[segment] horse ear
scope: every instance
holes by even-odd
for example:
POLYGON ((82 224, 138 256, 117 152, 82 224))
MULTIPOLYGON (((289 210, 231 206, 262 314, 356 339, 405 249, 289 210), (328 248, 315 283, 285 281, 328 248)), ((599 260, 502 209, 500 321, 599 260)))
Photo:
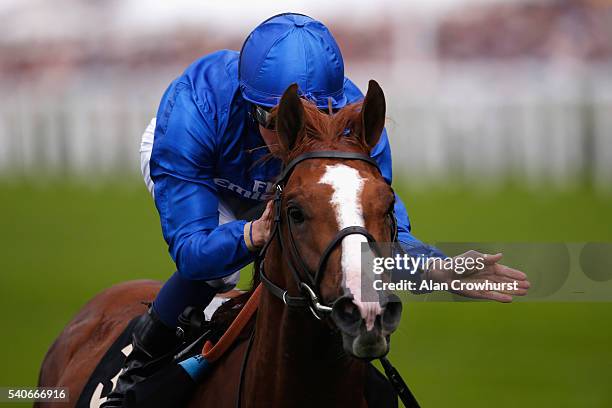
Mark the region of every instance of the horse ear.
POLYGON ((362 136, 366 144, 371 148, 372 148, 378 143, 384 128, 386 109, 386 105, 384 93, 378 83, 374 80, 369 80, 368 89, 363 103, 361 112, 362 130, 363 131, 362 136))
POLYGON ((298 136, 302 133, 304 126, 304 108, 298 94, 298 85, 294 83, 286 89, 279 103, 276 125, 280 147, 282 152, 286 154, 295 146, 298 136))

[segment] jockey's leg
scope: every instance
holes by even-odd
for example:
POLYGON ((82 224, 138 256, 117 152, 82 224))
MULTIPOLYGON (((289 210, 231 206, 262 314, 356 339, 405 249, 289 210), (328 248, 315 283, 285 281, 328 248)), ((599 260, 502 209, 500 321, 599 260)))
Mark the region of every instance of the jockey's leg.
POLYGON ((170 278, 162 287, 153 303, 152 307, 166 326, 176 328, 180 314, 184 311, 186 307, 192 306, 203 310, 220 290, 212 286, 206 281, 188 279, 182 276, 179 272, 175 272, 170 278))
POLYGON ((133 350, 127 357, 122 371, 115 386, 101 407, 105 408, 118 407, 123 407, 126 392, 153 373, 146 371, 145 366, 148 362, 174 351, 181 341, 176 334, 179 315, 189 306, 203 309, 207 306, 217 293, 229 290, 234 287, 238 279, 238 272, 225 278, 211 281, 189 280, 176 271, 160 290, 151 308, 140 319, 133 330, 132 341, 133 350))

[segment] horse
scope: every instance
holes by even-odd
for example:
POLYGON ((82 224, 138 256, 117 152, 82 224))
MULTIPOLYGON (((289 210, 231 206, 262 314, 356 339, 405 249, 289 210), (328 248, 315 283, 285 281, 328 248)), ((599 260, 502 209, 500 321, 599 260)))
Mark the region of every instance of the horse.
MULTIPOLYGON (((380 138, 384 127, 386 107, 384 95, 378 83, 371 80, 363 102, 345 107, 336 112, 322 112, 312 103, 299 97, 296 84, 287 88, 271 115, 276 124, 279 144, 271 153, 282 160, 284 168, 276 184, 271 235, 254 266, 263 286, 251 335, 238 342, 214 363, 214 368, 199 383, 187 407, 266 407, 336 406, 367 407, 366 380, 369 361, 384 356, 389 351, 390 337, 397 327, 401 316, 401 304, 379 294, 376 299, 366 298, 362 284, 361 269, 362 243, 374 251, 377 241, 388 242, 397 234, 393 216, 394 193, 369 154, 380 138)), ((94 297, 67 326, 49 350, 41 367, 39 387, 67 387, 72 397, 78 396, 101 357, 132 318, 144 312, 143 301, 152 301, 161 284, 153 281, 134 281, 115 286, 94 297)), ((54 403, 43 403, 40 408, 55 407, 54 403)), ((56 406, 74 406, 76 397, 72 402, 56 406)))

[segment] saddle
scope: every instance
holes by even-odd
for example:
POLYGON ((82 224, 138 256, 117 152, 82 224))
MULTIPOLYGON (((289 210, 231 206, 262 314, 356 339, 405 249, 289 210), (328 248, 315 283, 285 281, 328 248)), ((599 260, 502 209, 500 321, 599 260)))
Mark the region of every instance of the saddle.
MULTIPOLYGON (((208 342, 216 344, 226 331, 250 294, 245 292, 234 290, 214 298, 204 310, 199 310, 189 307, 179 317, 179 332, 184 340, 178 349, 151 362, 145 369, 151 376, 141 387, 137 387, 135 398, 139 400, 148 395, 156 398, 155 404, 147 403, 139 403, 134 406, 161 407, 179 406, 176 400, 165 402, 159 399, 159 390, 173 387, 190 388, 195 385, 178 362, 200 354, 204 345, 208 342)), ((76 408, 99 408, 113 388, 127 356, 132 351, 132 332, 139 317, 135 317, 126 327, 103 356, 88 380, 79 397, 76 408)), ((184 389, 179 393, 171 394, 190 396, 190 389, 184 389)), ((247 338, 238 338, 237 341, 242 341, 247 338)))

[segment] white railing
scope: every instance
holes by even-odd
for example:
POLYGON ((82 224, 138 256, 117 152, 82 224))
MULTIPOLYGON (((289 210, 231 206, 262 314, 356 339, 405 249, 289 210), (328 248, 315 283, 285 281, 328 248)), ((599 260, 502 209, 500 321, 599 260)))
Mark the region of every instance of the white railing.
MULTIPOLYGON (((561 187, 586 177, 605 190, 612 185, 612 78, 608 67, 556 75, 525 63, 514 67, 466 66, 444 67, 425 65, 404 71, 394 66, 361 66, 350 72, 360 85, 364 85, 371 72, 379 79, 387 95, 390 120, 388 126, 392 143, 396 171, 415 177, 476 181, 485 185, 510 175, 524 178, 530 185, 553 184, 561 187)), ((104 77, 84 76, 52 91, 32 86, 13 88, 4 79, 0 84, 3 96, 0 101, 0 175, 22 174, 35 176, 41 174, 83 176, 121 172, 137 174, 139 166, 138 151, 140 135, 155 112, 161 94, 178 69, 152 75, 115 74, 104 77)))

